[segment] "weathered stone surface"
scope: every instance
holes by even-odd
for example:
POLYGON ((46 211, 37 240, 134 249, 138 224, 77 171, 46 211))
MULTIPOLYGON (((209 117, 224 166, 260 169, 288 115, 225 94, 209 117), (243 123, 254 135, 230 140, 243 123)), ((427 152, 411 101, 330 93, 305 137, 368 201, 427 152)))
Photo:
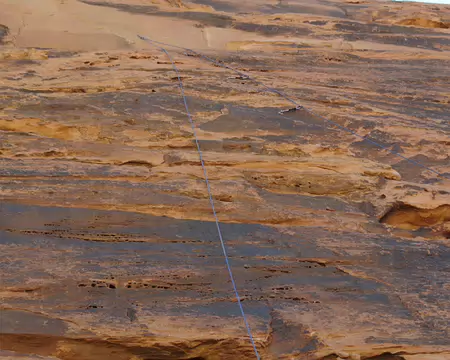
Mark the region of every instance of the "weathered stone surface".
POLYGON ((179 68, 203 153, 214 199, 235 279, 262 359, 346 359, 433 360, 450 359, 450 249, 450 113, 448 108, 450 69, 449 10, 447 6, 371 1, 238 1, 42 0, 38 2, 0 0, 0 267, 0 359, 125 360, 170 359, 255 359, 227 272, 195 144, 172 66, 163 52, 136 38, 137 34, 201 50, 277 89, 281 89, 313 112, 292 108, 293 104, 244 77, 179 50, 168 48, 179 68), (413 165, 387 148, 436 171, 413 165), (382 151, 364 136, 384 146, 382 151))

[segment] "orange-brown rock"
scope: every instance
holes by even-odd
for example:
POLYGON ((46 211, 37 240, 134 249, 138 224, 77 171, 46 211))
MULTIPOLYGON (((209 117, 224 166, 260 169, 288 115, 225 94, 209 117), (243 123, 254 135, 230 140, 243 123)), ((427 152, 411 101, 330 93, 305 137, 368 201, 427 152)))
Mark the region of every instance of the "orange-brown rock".
POLYGON ((262 359, 353 360, 450 360, 450 290, 449 280, 450 245, 450 67, 449 6, 380 1, 156 0, 0 0, 0 359, 49 360, 256 359, 227 272, 196 147, 172 63, 159 48, 139 39, 137 35, 194 49, 246 73, 271 88, 280 89, 308 110, 299 108, 245 76, 213 64, 189 51, 166 47, 180 72, 206 165, 215 206, 239 293, 262 359))

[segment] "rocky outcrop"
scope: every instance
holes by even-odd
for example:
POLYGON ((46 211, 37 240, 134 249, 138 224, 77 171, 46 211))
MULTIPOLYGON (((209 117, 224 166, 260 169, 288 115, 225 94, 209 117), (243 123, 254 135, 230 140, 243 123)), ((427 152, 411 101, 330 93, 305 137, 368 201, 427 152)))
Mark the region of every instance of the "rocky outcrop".
POLYGON ((450 16, 446 6, 347 1, 308 2, 228 1, 43 1, 0 1, 0 22, 9 28, 1 48, 0 97, 0 359, 121 360, 168 359, 255 359, 226 269, 196 147, 172 65, 163 52, 136 38, 137 34, 201 50, 276 89, 280 89, 313 112, 297 107, 243 75, 215 66, 190 52, 167 48, 180 71, 210 181, 212 195, 239 293, 262 359, 362 359, 433 360, 450 358, 448 263, 450 259, 450 185, 448 89, 450 62, 447 24, 450 16), (424 21, 416 21, 418 8, 424 21))

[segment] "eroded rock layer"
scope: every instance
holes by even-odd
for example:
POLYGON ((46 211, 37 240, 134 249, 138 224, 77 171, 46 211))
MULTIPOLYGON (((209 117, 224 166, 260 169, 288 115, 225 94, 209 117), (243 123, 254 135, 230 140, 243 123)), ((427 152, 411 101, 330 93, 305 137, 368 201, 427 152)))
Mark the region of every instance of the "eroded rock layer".
POLYGON ((247 78, 178 49, 168 48, 180 71, 209 176, 214 199, 235 279, 262 359, 362 359, 431 360, 450 359, 450 249, 450 91, 450 8, 443 5, 403 4, 375 1, 251 1, 197 0, 193 1, 45 0, 38 2, 0 0, 0 288, 1 306, 0 355, 1 359, 124 360, 165 359, 255 359, 227 272, 195 144, 171 62, 158 48, 138 39, 137 34, 181 46, 193 47, 248 74, 270 87, 281 90, 306 108, 294 109, 290 102, 247 78))

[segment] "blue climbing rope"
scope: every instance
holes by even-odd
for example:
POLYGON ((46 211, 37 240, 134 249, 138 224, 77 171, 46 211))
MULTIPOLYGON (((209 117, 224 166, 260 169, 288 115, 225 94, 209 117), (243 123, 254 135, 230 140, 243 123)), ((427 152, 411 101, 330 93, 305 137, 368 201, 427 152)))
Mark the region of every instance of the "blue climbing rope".
POLYGON ((260 356, 257 349, 252 333, 251 329, 244 310, 241 299, 239 295, 227 252, 219 222, 215 206, 204 160, 203 155, 198 138, 194 121, 190 112, 187 101, 182 80, 178 69, 173 59, 165 48, 151 44, 156 47, 161 51, 164 52, 170 61, 178 79, 179 86, 183 100, 185 109, 191 126, 196 145, 208 192, 209 200, 214 217, 217 230, 228 272, 242 317, 255 354, 257 359, 260 360, 260 356))

